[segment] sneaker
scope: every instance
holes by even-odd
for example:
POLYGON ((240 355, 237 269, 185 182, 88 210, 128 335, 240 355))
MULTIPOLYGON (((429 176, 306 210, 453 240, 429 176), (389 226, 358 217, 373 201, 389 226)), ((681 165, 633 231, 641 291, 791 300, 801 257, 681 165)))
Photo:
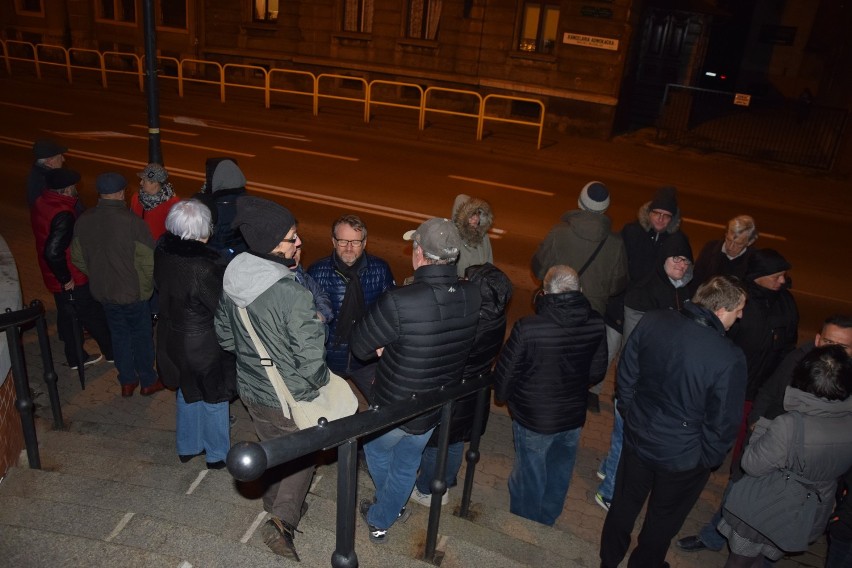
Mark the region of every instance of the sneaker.
MULTIPOLYGON (((387 542, 387 529, 380 529, 370 524, 367 519, 367 515, 373 503, 373 501, 365 499, 359 503, 359 511, 361 515, 368 527, 370 541, 377 544, 382 544, 387 542)), ((402 513, 407 510, 403 508, 400 513, 400 520, 402 517, 402 513)))
POLYGON ((263 526, 261 532, 264 542, 274 554, 300 562, 300 558, 295 548, 293 539, 296 529, 282 520, 272 516, 263 526))
MULTIPOLYGON (((84 369, 99 362, 103 359, 103 354, 98 354, 96 355, 89 355, 87 359, 83 362, 84 369)), ((72 365, 69 367, 73 370, 78 370, 78 365, 72 365)))
MULTIPOLYGON (((432 500, 432 494, 425 494, 421 492, 415 487, 412 492, 409 500, 419 504, 426 507, 430 507, 432 500)), ((441 505, 444 506, 448 504, 448 491, 446 491, 441 499, 441 505)))
POLYGON ((604 498, 599 492, 595 492, 595 502, 602 508, 607 511, 609 511, 611 506, 611 500, 604 498))
POLYGON ((599 468, 596 472, 596 476, 602 481, 606 479, 606 474, 600 469, 599 468))

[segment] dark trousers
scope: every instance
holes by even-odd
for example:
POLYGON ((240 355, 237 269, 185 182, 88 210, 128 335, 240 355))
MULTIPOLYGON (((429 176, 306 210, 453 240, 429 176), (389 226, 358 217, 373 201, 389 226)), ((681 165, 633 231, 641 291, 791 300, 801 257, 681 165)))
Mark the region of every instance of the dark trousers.
POLYGON ((682 472, 671 472, 659 469, 639 459, 631 447, 624 446, 619 464, 612 504, 605 521, 601 537, 600 555, 602 568, 616 568, 624 557, 630 545, 632 528, 647 498, 648 504, 645 519, 638 538, 638 543, 629 559, 628 568, 649 568, 662 567, 672 539, 677 533, 700 495, 709 478, 710 470, 702 467, 682 472))
MULTIPOLYGON (((110 331, 102 305, 91 296, 88 284, 76 285, 73 291, 67 292, 53 293, 57 311, 57 331, 60 339, 63 343, 66 360, 70 367, 78 364, 73 319, 76 317, 80 324, 76 340, 83 344, 83 329, 87 330, 98 344, 104 356, 109 360, 113 360, 113 350, 110 331)), ((87 353, 83 350, 84 359, 88 357, 87 353)))

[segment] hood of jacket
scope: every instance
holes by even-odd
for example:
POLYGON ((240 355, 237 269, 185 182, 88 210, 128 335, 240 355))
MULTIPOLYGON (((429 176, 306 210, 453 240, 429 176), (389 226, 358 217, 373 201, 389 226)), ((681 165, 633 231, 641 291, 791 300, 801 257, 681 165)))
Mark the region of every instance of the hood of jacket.
POLYGON ((246 307, 273 285, 283 278, 290 278, 295 280, 295 273, 285 265, 246 252, 238 255, 229 263, 224 275, 223 286, 224 293, 239 307, 246 307))
POLYGON ((246 179, 243 173, 233 161, 225 159, 218 163, 212 175, 211 188, 212 192, 215 192, 226 189, 243 188, 246 184, 246 179))
POLYGON ((459 194, 455 199, 453 207, 453 221, 457 227, 462 238, 465 243, 470 246, 476 246, 480 244, 491 227, 493 223, 493 214, 489 204, 484 200, 464 194, 459 194), (468 219, 477 212, 480 214, 480 221, 478 227, 473 227, 468 223, 468 219))
POLYGON ((512 296, 513 290, 512 284, 506 274, 490 263, 472 266, 465 272, 468 280, 479 285, 482 302, 480 308, 480 317, 490 321, 503 315, 512 296))
POLYGON ((804 415, 819 417, 835 417, 852 415, 852 397, 848 397, 844 400, 837 400, 831 401, 800 390, 792 386, 788 386, 785 391, 783 407, 788 411, 797 411, 804 415))
POLYGON ((560 221, 567 224, 571 230, 578 238, 596 243, 598 243, 607 238, 611 233, 611 221, 609 217, 604 214, 581 210, 572 210, 567 212, 561 217, 560 221))
MULTIPOLYGON (((652 230, 653 226, 650 220, 651 205, 651 201, 648 201, 640 207, 637 213, 637 219, 639 223, 646 232, 652 230)), ((671 234, 675 233, 680 229, 681 221, 682 220, 680 210, 678 210, 678 213, 673 216, 671 221, 664 232, 671 234)))
POLYGON ((590 303, 580 291, 571 291, 557 294, 543 294, 536 297, 535 302, 535 310, 537 314, 550 319, 565 327, 581 325, 589 319, 592 309, 590 303))

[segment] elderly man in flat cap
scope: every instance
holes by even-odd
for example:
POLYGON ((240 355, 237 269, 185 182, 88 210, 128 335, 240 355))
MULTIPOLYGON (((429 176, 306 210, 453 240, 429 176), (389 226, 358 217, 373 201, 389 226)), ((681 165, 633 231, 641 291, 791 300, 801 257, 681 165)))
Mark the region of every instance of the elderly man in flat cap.
MULTIPOLYGON (((29 208, 33 207, 36 200, 47 186, 46 181, 46 175, 53 169, 62 168, 65 161, 65 154, 68 148, 50 139, 39 139, 34 142, 32 150, 34 160, 28 176, 26 194, 29 208)), ((78 213, 82 212, 82 205, 77 202, 78 213)))
MULTIPOLYGON (((311 293, 296 281, 294 256, 301 245, 294 217, 288 209, 267 199, 245 195, 237 201, 235 218, 231 226, 241 231, 249 250, 234 257, 225 271, 222 296, 214 321, 220 346, 237 355, 237 386, 240 397, 252 417, 256 432, 261 441, 277 438, 298 430, 287 405, 281 403, 263 365, 250 333, 242 321, 241 307, 245 309, 248 318, 295 401, 304 401, 316 398, 318 390, 330 380, 325 361, 325 324, 318 318, 311 293)), ((264 509, 272 515, 261 531, 265 542, 275 554, 299 561, 293 541, 303 505, 314 471, 313 465, 300 469, 288 464, 285 476, 268 487, 263 495, 264 509)))
POLYGON ((125 201, 126 180, 120 173, 110 172, 99 175, 96 182, 99 199, 97 206, 86 211, 77 221, 72 244, 72 262, 90 278, 92 295, 103 305, 110 328, 116 367, 123 397, 132 396, 137 386, 141 385, 140 394, 148 396, 165 388, 154 369, 154 350, 151 319, 148 304, 153 288, 154 242, 144 221, 129 211, 125 201))

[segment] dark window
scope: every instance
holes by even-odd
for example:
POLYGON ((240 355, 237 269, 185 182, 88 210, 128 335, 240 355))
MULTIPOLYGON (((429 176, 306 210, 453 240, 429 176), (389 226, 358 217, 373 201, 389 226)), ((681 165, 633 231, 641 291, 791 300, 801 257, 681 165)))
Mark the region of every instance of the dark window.
POLYGON ((342 28, 344 31, 368 33, 372 32, 372 25, 374 0, 343 0, 343 24, 342 28))
POLYGON ((160 15, 159 24, 164 27, 176 28, 183 29, 187 29, 187 4, 186 0, 160 0, 160 15))
POLYGON ((407 23, 407 37, 414 38, 433 40, 437 38, 439 23, 440 21, 442 0, 410 0, 407 23))
POLYGON ((136 22, 136 0, 100 0, 100 12, 99 16, 103 19, 113 20, 119 22, 136 22))
POLYGON ((557 28, 559 17, 559 5, 540 2, 524 2, 521 17, 522 22, 518 49, 522 51, 547 54, 552 54, 556 43, 557 28))
POLYGON ((19 9, 22 11, 35 12, 42 13, 42 4, 41 0, 19 0, 19 9))

